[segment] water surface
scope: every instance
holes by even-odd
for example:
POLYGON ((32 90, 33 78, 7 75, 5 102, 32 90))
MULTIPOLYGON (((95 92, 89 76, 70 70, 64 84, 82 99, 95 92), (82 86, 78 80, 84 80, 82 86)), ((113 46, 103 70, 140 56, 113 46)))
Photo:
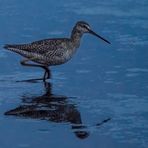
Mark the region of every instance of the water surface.
POLYGON ((82 147, 89 148, 101 147, 102 148, 110 147, 115 148, 146 148, 148 144, 148 62, 148 53, 147 49, 148 43, 147 31, 148 27, 148 13, 147 15, 148 3, 146 0, 141 1, 135 0, 124 0, 96 1, 80 0, 71 1, 66 0, 57 2, 53 1, 42 1, 36 0, 28 1, 10 0, 0 1, 0 49, 0 68, 0 120, 1 124, 0 129, 0 143, 2 148, 10 148, 53 147, 57 148, 61 147, 68 148, 82 147), (19 63, 21 57, 4 50, 2 46, 6 43, 26 43, 45 38, 56 37, 68 37, 73 26, 77 20, 85 20, 91 25, 94 31, 107 38, 113 44, 109 45, 90 35, 85 35, 82 40, 81 46, 73 59, 66 64, 51 68, 52 77, 48 83, 38 82, 33 83, 25 82, 16 82, 22 80, 40 77, 43 73, 42 69, 22 67, 19 63), (6 116, 11 113, 13 116, 6 116))

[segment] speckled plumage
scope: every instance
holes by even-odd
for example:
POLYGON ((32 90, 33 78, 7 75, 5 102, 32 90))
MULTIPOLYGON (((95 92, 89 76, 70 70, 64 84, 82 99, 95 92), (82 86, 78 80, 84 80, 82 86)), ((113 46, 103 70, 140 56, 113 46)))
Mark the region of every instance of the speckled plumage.
POLYGON ((27 59, 27 61, 32 61, 40 64, 42 68, 45 67, 47 68, 49 66, 62 64, 66 62, 71 59, 72 55, 73 55, 80 44, 80 40, 83 34, 86 33, 90 33, 102 39, 108 43, 110 43, 109 42, 98 35, 91 30, 89 24, 85 22, 81 21, 80 21, 78 22, 77 22, 72 31, 71 36, 70 38, 62 38, 46 39, 37 41, 27 44, 17 44, 11 45, 7 44, 3 47, 6 49, 10 50, 19 54, 27 59))

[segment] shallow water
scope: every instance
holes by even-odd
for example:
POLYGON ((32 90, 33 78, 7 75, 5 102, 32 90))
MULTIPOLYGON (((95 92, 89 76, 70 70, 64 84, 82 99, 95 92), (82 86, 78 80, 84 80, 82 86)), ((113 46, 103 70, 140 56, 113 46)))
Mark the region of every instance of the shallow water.
POLYGON ((146 148, 148 144, 148 62, 148 53, 147 49, 148 43, 147 31, 148 27, 148 13, 147 15, 148 3, 146 0, 141 1, 135 0, 124 0, 96 1, 80 0, 71 1, 66 0, 57 2, 53 1, 41 1, 37 0, 27 1, 12 0, 12 1, 5 0, 0 2, 0 44, 1 48, 0 53, 0 123, 0 147, 5 148, 14 148, 49 147, 80 148, 78 147, 92 148, 99 147, 104 148, 108 147, 117 148, 146 148), (48 83, 38 82, 31 83, 29 82, 16 82, 23 80, 42 76, 43 71, 37 68, 32 68, 22 67, 19 63, 21 57, 4 50, 2 48, 5 43, 26 43, 45 38, 69 36, 74 23, 78 20, 84 20, 90 23, 94 31, 107 38, 113 44, 109 45, 90 35, 85 35, 82 40, 81 46, 73 59, 66 64, 51 68, 52 77, 48 83), (14 116, 6 116, 11 113, 14 116))

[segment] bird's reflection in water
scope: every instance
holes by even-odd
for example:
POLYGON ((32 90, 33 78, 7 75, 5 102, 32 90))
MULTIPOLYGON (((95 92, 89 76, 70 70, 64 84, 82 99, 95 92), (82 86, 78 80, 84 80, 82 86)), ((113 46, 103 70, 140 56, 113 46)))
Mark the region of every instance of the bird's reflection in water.
MULTIPOLYGON (((77 137, 83 139, 88 137, 89 135, 88 129, 87 128, 82 122, 80 113, 76 107, 72 102, 70 102, 66 96, 56 95, 52 95, 51 84, 46 82, 44 84, 46 92, 44 95, 40 96, 23 96, 22 99, 22 105, 14 109, 5 112, 5 115, 11 115, 28 118, 39 119, 43 119, 45 120, 54 122, 59 123, 65 122, 70 123, 73 131, 77 137)), ((105 119, 103 122, 99 123, 99 127, 102 123, 104 123, 105 119)))

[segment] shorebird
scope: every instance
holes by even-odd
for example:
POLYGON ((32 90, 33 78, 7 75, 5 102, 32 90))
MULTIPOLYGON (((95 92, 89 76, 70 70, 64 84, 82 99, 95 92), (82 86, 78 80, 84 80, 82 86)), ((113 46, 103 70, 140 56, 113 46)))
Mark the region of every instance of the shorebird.
POLYGON ((48 67, 50 66, 63 64, 70 60, 80 45, 80 40, 83 34, 85 33, 89 33, 101 39, 107 43, 110 44, 110 42, 94 32, 93 30, 92 32, 90 25, 87 23, 83 21, 78 21, 73 28, 70 38, 61 38, 45 39, 41 40, 26 44, 7 44, 3 47, 6 49, 10 50, 19 54, 24 57, 26 57, 20 63, 25 66, 29 66, 40 67, 44 69, 45 71, 44 75, 42 79, 44 81, 50 77, 50 73, 48 67), (38 64, 28 63, 31 62, 37 63, 38 64))

